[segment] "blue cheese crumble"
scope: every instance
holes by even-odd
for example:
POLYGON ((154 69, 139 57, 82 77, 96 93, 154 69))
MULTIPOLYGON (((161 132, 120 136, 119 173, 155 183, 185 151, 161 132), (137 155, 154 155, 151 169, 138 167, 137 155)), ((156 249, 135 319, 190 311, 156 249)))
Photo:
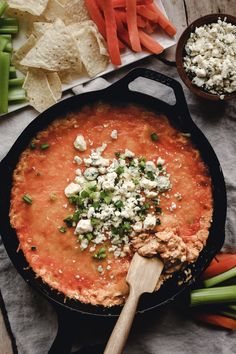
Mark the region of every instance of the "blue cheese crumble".
POLYGON ((193 31, 185 46, 186 55, 184 58, 184 67, 193 84, 211 93, 220 95, 220 99, 224 99, 224 94, 229 94, 236 91, 236 26, 226 21, 227 17, 224 20, 218 19, 217 23, 213 23, 196 28, 194 33, 193 31))
POLYGON ((146 161, 145 157, 137 156, 131 151, 126 149, 121 153, 115 153, 114 158, 108 159, 102 156, 107 147, 106 143, 101 146, 91 150, 90 156, 86 156, 82 159, 82 163, 86 168, 75 169, 75 179, 65 189, 65 194, 71 204, 75 206, 75 213, 66 217, 63 221, 70 227, 74 227, 74 233, 80 245, 80 249, 84 250, 88 248, 91 253, 96 252, 93 256, 97 259, 102 259, 106 257, 106 251, 112 252, 116 258, 123 257, 131 251, 129 247, 132 237, 146 230, 156 230, 160 222, 158 215, 160 211, 158 195, 171 189, 170 175, 166 173, 165 160, 160 157, 154 161, 146 161), (110 246, 106 249, 106 245, 109 241, 110 246))

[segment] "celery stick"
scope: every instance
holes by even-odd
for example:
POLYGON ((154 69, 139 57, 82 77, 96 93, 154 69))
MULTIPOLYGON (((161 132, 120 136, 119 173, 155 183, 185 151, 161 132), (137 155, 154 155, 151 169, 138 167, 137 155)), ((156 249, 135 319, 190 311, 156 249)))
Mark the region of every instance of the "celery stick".
POLYGON ((4 13, 5 11, 8 6, 6 2, 7 1, 0 1, 0 18, 4 13))
POLYGON ((221 311, 217 311, 217 313, 221 314, 221 315, 235 319, 236 319, 236 312, 231 311, 227 310, 219 310, 221 311))
POLYGON ((226 304, 231 303, 235 303, 236 301, 236 285, 231 285, 233 286, 216 287, 212 288, 208 288, 193 290, 190 295, 190 306, 194 306, 210 304, 222 303, 226 304))
POLYGON ((208 288, 208 287, 212 287, 227 280, 231 278, 236 277, 236 267, 233 268, 225 272, 211 278, 206 280, 203 282, 204 286, 208 288))
POLYGON ((0 98, 0 114, 7 113, 8 111, 8 94, 9 78, 10 58, 10 57, 9 53, 0 52, 0 93, 1 91, 0 98))
POLYGON ((236 305, 232 305, 234 304, 228 306, 231 310, 236 311, 236 305))
POLYGON ((1 34, 0 37, 1 39, 1 37, 4 38, 8 39, 10 42, 12 39, 12 38, 11 34, 1 34))
POLYGON ((8 42, 9 41, 5 38, 0 37, 0 51, 3 51, 5 48, 8 42))
POLYGON ((0 34, 14 34, 18 33, 19 28, 17 27, 19 26, 3 26, 5 27, 0 27, 0 34))
POLYGON ((9 87, 22 86, 24 82, 24 78, 13 78, 15 79, 10 79, 9 82, 9 87))
POLYGON ((15 18, 0 18, 0 27, 16 26, 18 27, 18 20, 15 18))
POLYGON ((7 52, 11 53, 13 49, 12 43, 10 42, 8 42, 5 47, 4 50, 6 52, 7 52))
POLYGON ((9 74, 9 78, 12 79, 16 78, 17 77, 16 70, 14 66, 10 66, 9 74))
POLYGON ((9 89, 8 100, 9 102, 20 101, 24 101, 26 97, 25 90, 22 88, 11 88, 9 89))

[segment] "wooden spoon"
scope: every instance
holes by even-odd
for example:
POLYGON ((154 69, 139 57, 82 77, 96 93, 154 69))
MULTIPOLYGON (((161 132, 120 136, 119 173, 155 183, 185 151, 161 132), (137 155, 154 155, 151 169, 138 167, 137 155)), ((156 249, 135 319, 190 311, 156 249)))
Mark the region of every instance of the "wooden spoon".
POLYGON ((121 354, 127 340, 135 314, 139 299, 141 295, 146 292, 150 293, 154 291, 155 288, 161 274, 163 267, 162 261, 157 258, 146 258, 141 256, 137 253, 135 253, 130 265, 126 280, 130 287, 130 290, 128 298, 119 317, 108 342, 105 350, 103 354, 121 354))

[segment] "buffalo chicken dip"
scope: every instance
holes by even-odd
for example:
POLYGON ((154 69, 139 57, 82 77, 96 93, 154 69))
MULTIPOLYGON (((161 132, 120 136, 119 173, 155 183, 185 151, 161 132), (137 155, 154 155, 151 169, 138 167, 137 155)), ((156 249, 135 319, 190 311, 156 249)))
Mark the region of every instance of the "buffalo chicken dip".
POLYGON ((132 105, 122 106, 112 106, 100 103, 90 107, 85 107, 79 112, 55 121, 33 139, 30 145, 22 154, 14 174, 10 217, 19 239, 20 247, 33 270, 50 286, 71 298, 96 305, 110 306, 124 302, 128 292, 128 287, 125 280, 132 256, 136 252, 143 256, 152 257, 158 256, 163 260, 165 267, 157 288, 177 270, 182 269, 188 264, 196 261, 207 240, 212 214, 212 199, 211 182, 207 168, 189 137, 173 128, 167 118, 141 107, 132 105))

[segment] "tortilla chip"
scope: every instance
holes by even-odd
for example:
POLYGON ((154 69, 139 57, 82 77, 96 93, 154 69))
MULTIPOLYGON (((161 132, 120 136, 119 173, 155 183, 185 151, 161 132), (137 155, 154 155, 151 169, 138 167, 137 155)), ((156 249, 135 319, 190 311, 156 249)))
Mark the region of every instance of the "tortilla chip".
POLYGON ((99 46, 99 50, 101 55, 104 55, 109 56, 106 45, 106 43, 103 37, 98 30, 96 24, 95 26, 91 28, 91 30, 96 38, 98 46, 99 46))
POLYGON ((105 70, 109 62, 109 58, 105 55, 100 55, 100 48, 98 44, 97 39, 91 27, 84 27, 78 31, 73 33, 74 38, 76 39, 77 43, 78 50, 80 54, 81 60, 89 76, 94 77, 99 73, 105 70))
POLYGON ((44 35, 44 33, 53 27, 53 25, 52 23, 44 22, 35 22, 34 21, 33 26, 32 34, 38 39, 44 35))
POLYGON ((84 0, 70 0, 72 1, 68 1, 65 6, 65 16, 64 21, 66 25, 73 23, 79 23, 88 20, 90 20, 90 17, 88 13, 87 9, 85 5, 84 0))
POLYGON ((44 72, 40 71, 33 70, 29 71, 28 70, 23 87, 26 91, 27 93, 27 97, 31 106, 33 106, 37 111, 42 112, 51 106, 56 103, 56 100, 51 89, 48 81, 47 76, 44 72))
POLYGON ((22 0, 8 0, 8 4, 10 8, 17 9, 21 11, 27 12, 32 14, 38 16, 42 14, 46 8, 48 3, 48 0, 26 0, 28 1, 22 0))
POLYGON ((32 34, 25 43, 13 54, 12 59, 12 66, 13 64, 16 68, 17 69, 25 75, 28 69, 27 66, 21 65, 20 63, 22 60, 31 49, 35 46, 36 42, 36 39, 32 34))
POLYGON ((23 65, 34 68, 39 68, 44 69, 50 71, 57 71, 66 70, 72 68, 76 68, 76 70, 81 71, 81 62, 74 38, 70 34, 65 25, 60 19, 57 19, 52 28, 45 32, 33 48, 32 48, 21 62, 21 65, 23 65))
POLYGON ((61 81, 59 76, 56 72, 54 73, 48 73, 46 74, 49 85, 52 92, 56 100, 60 100, 62 95, 62 90, 61 81))
POLYGON ((62 71, 58 72, 58 74, 62 83, 64 84, 68 84, 72 81, 71 70, 64 70, 66 71, 62 71))
POLYGON ((59 1, 55 0, 50 0, 48 3, 48 4, 45 11, 44 10, 44 15, 47 21, 53 21, 59 18, 63 20, 64 20, 65 16, 65 9, 64 7, 59 1))
POLYGON ((80 23, 74 23, 67 26, 68 29, 70 33, 72 33, 76 38, 76 33, 82 29, 82 28, 87 27, 89 28, 91 32, 93 32, 96 38, 99 48, 100 54, 109 56, 106 45, 106 43, 103 37, 98 30, 97 26, 96 25, 92 20, 87 20, 89 21, 84 21, 80 23))

